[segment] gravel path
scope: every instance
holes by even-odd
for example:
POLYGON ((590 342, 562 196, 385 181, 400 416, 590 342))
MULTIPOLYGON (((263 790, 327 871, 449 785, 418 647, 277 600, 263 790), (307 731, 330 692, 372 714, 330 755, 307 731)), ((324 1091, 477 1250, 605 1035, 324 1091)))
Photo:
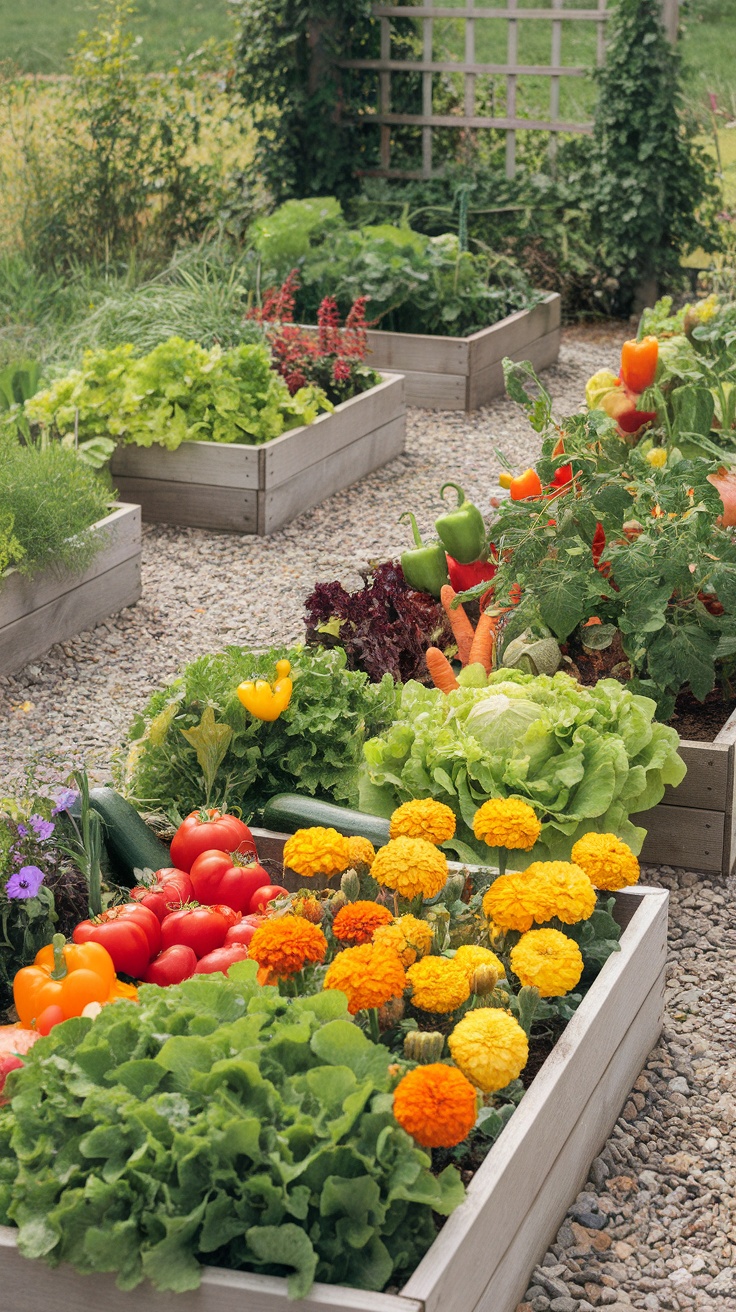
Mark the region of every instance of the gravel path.
POLYGON ((602 1306, 609 1312, 628 1312, 632 1309, 712 1309, 716 1312, 736 1310, 736 1017, 732 986, 736 930, 733 909, 736 879, 713 881, 691 873, 662 868, 645 872, 646 882, 671 889, 667 1012, 662 1040, 649 1058, 603 1152, 592 1164, 591 1176, 534 1276, 518 1312, 586 1312, 602 1306))
MULTIPOLYGON (((138 605, 68 642, 54 646, 46 657, 0 683, 0 776, 6 784, 19 778, 29 757, 38 755, 43 772, 59 776, 85 760, 95 783, 108 779, 110 756, 131 720, 153 690, 174 677, 182 663, 231 643, 260 646, 303 638, 303 601, 316 582, 340 578, 351 587, 360 585, 359 571, 369 559, 383 560, 409 546, 408 526, 396 523, 403 510, 415 510, 421 530, 430 532, 440 509, 439 488, 448 478, 457 481, 482 508, 498 490, 498 446, 520 471, 535 458, 540 444, 523 415, 505 398, 474 414, 410 411, 406 454, 265 539, 155 526, 145 529, 143 556, 143 598, 138 605)), ((575 331, 563 348, 559 367, 545 372, 545 379, 561 415, 579 408, 586 378, 615 358, 617 336, 609 329, 588 340, 575 331)))
MULTIPOLYGON (((5 794, 35 757, 42 773, 58 777, 84 760, 97 783, 108 778, 110 756, 130 720, 155 688, 174 677, 182 662, 231 642, 259 645, 301 638, 303 600, 315 581, 338 577, 355 586, 364 562, 397 553, 408 540, 396 522, 403 509, 415 509, 422 530, 430 530, 439 508, 438 489, 446 478, 457 480, 482 507, 495 492, 499 467, 493 448, 500 447, 520 469, 537 455, 538 441, 514 406, 502 399, 473 416, 411 411, 406 455, 264 540, 152 526, 144 536, 144 600, 96 629, 58 647, 11 679, 0 679, 0 776, 5 794)), ((601 1305, 614 1312, 637 1308, 736 1310, 736 1010, 731 1001, 732 958, 736 940, 731 905, 736 888, 665 868, 647 873, 648 882, 664 884, 673 891, 668 1019, 662 1041, 653 1053, 587 1183, 528 1289, 522 1312, 584 1312, 601 1305)), ((559 366, 544 376, 561 414, 577 408, 588 375, 610 365, 623 333, 608 329, 595 333, 567 332, 559 366)))

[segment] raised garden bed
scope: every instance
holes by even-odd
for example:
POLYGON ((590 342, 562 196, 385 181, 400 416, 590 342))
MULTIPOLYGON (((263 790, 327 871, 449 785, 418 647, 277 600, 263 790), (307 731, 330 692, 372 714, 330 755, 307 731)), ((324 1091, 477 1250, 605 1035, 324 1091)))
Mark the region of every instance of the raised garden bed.
POLYGON ((398 370, 405 376, 407 404, 430 409, 473 411, 505 392, 502 359, 529 360, 537 370, 555 363, 558 359, 561 333, 561 297, 556 293, 550 293, 532 309, 519 311, 491 326, 465 337, 450 337, 377 331, 368 331, 369 363, 378 370, 398 370))
POLYGON ((12 674, 28 662, 41 656, 54 644, 91 628, 105 618, 138 600, 141 595, 141 514, 139 506, 117 503, 111 513, 93 526, 93 530, 104 542, 82 575, 60 575, 51 568, 29 578, 18 573, 7 576, 0 591, 0 675, 12 674))
POLYGON ((296 428, 269 442, 257 445, 188 441, 172 452, 161 448, 119 447, 112 458, 111 470, 120 494, 140 504, 145 520, 265 536, 402 453, 405 445, 405 402, 403 377, 391 376, 377 386, 337 406, 333 415, 322 415, 310 426, 296 428))
POLYGON ((735 711, 711 743, 683 739, 679 750, 689 769, 686 777, 676 789, 667 788, 662 802, 653 810, 636 815, 635 821, 649 831, 641 854, 641 860, 729 876, 736 863, 736 714, 735 711))
MULTIPOLYGON (((500 1312, 513 1312, 535 1263, 545 1251, 618 1115, 632 1084, 661 1031, 666 954, 667 892, 639 887, 616 895, 616 916, 624 929, 620 951, 610 956, 570 1024, 537 1075, 511 1121, 469 1184, 467 1200, 448 1219, 433 1245, 399 1294, 382 1294, 318 1284, 298 1306, 306 1312, 500 1312)), ((66 1265, 53 1270, 39 1262, 28 1262, 17 1253, 14 1230, 0 1227, 0 1274, 12 1312, 36 1312, 48 1302, 64 1306, 65 1312, 86 1312, 91 1297, 111 1312, 243 1312, 274 1312, 289 1307, 285 1279, 207 1267, 200 1290, 182 1294, 155 1294, 147 1284, 132 1292, 118 1291, 111 1276, 83 1277, 66 1265)), ((285 836, 262 834, 258 846, 265 856, 275 857, 285 836)))

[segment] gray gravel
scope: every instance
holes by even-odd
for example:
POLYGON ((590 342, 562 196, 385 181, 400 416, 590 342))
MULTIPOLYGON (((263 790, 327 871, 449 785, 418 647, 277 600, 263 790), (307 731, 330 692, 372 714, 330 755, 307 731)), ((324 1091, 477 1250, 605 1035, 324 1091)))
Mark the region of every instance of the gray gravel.
MULTIPOLYGON (((370 560, 396 555, 410 543, 409 528, 396 522, 405 509, 415 510, 421 530, 429 533, 442 506, 438 490, 446 479, 456 480, 483 509, 497 492, 500 467, 493 448, 500 447, 519 471, 533 461, 540 442, 516 406, 502 398, 475 414, 410 411, 406 454, 265 539, 151 525, 144 532, 142 601, 86 634, 52 648, 48 655, 10 678, 0 678, 0 778, 18 780, 30 755, 39 754, 43 768, 58 775, 85 761, 95 783, 108 779, 110 756, 130 721, 154 689, 174 678, 181 663, 234 642, 256 647, 303 637, 303 602, 316 582, 340 578, 351 588, 360 584, 359 570, 370 560)), ((616 349, 608 332, 597 341, 575 340, 563 346, 560 365, 544 374, 559 414, 570 413, 580 406, 585 381, 595 370, 609 365, 616 349)))
POLYGON ((732 985, 736 930, 733 910, 736 879, 714 880, 664 867, 645 871, 646 882, 671 889, 670 934, 666 1019, 662 1039, 650 1056, 603 1151, 591 1166, 591 1177, 569 1211, 553 1245, 535 1272, 518 1312, 588 1312, 603 1306, 606 1311, 712 1309, 716 1312, 736 1310, 736 1011, 732 985))
MULTIPOLYGON (((0 777, 6 793, 35 756, 44 774, 60 775, 85 760, 96 782, 108 778, 110 757, 130 720, 155 688, 174 677, 182 662, 231 642, 258 645, 301 638, 303 601, 315 581, 338 577, 355 586, 364 562, 399 552, 408 540, 396 522, 403 509, 415 509, 421 527, 429 532, 439 509, 438 490, 444 479, 453 478, 483 507, 496 492, 499 467, 493 448, 500 447, 520 469, 533 460, 538 441, 511 403, 501 399, 474 416, 411 411, 406 455, 266 539, 155 527, 147 529, 144 542, 144 597, 140 604, 51 652, 12 678, 0 679, 0 777)), ((591 1176, 532 1280, 522 1312, 575 1312, 707 1308, 736 1311, 736 1045, 731 981, 734 946, 733 886, 664 868, 647 872, 647 880, 673 890, 668 1018, 663 1038, 640 1077, 610 1139, 591 1169, 591 1176)), ((559 366, 545 375, 561 415, 578 407, 587 376, 613 361, 617 334, 584 335, 568 333, 559 366)))

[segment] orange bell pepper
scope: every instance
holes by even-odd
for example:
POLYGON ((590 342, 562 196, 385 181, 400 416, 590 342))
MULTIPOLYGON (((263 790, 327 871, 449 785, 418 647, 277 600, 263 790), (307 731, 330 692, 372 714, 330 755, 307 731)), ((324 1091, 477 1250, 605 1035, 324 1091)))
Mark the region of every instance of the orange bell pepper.
POLYGON ((621 377, 625 386, 636 395, 641 393, 654 384, 658 361, 658 340, 656 336, 648 336, 639 341, 632 338, 623 344, 621 355, 621 377))
POLYGON ((22 1025, 32 1029, 37 1018, 50 1006, 60 1006, 64 1019, 81 1015, 84 1008, 90 1002, 105 1003, 114 995, 117 983, 113 962, 108 952, 99 944, 92 942, 81 944, 67 944, 62 934, 56 934, 52 943, 42 948, 37 954, 33 964, 18 971, 13 980, 14 1002, 22 1025))

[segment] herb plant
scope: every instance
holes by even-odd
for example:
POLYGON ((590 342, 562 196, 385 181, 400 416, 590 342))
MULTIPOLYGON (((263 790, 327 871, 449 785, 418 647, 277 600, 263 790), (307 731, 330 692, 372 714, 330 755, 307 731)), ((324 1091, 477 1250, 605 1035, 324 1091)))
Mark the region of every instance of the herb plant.
POLYGON ((109 480, 78 459, 74 452, 55 443, 42 447, 9 442, 4 449, 0 465, 0 590, 2 572, 11 567, 28 574, 49 567, 64 572, 81 572, 104 541, 88 531, 93 524, 107 515, 114 496, 109 480))
POLYGON ((128 734, 127 759, 120 762, 118 773, 125 792, 142 807, 163 810, 174 819, 200 807, 205 799, 211 804, 230 804, 251 815, 271 796, 287 790, 347 803, 357 802, 357 778, 363 739, 391 723, 396 695, 390 676, 371 686, 365 674, 348 670, 344 651, 275 648, 260 654, 232 646, 222 654, 205 656, 188 665, 176 681, 153 695, 144 712, 135 718, 128 734), (261 722, 244 710, 235 691, 243 680, 272 677, 278 659, 290 660, 295 687, 288 707, 274 723, 261 722))

